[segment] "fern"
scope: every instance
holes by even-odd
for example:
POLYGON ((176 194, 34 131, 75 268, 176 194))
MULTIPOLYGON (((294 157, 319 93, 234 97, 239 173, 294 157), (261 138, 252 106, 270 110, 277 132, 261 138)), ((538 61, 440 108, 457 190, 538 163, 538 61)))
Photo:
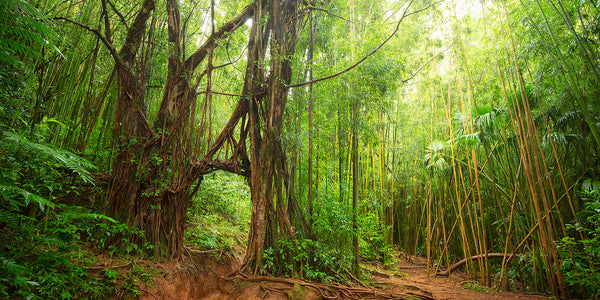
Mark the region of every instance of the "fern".
POLYGON ((18 224, 19 218, 12 212, 7 210, 1 209, 0 210, 0 224, 2 223, 7 224, 11 226, 15 226, 18 224))
POLYGON ((67 210, 66 208, 62 214, 61 212, 61 217, 69 220, 86 219, 90 219, 98 221, 107 221, 114 224, 116 224, 119 222, 114 219, 105 215, 89 212, 87 208, 76 206, 69 206, 67 210))
MULTIPOLYGON (((68 197, 73 185, 64 175, 66 172, 75 173, 85 182, 92 182, 90 171, 96 167, 86 160, 70 152, 49 144, 30 140, 27 136, 12 132, 0 132, 0 242, 0 299, 55 299, 78 298, 104 299, 113 291, 113 282, 105 282, 105 277, 91 275, 85 272, 87 262, 72 261, 75 251, 79 256, 84 250, 81 245, 98 246, 113 252, 119 249, 112 243, 118 243, 124 247, 131 247, 132 243, 122 237, 131 229, 110 218, 96 213, 84 207, 66 205, 54 200, 68 197)), ((44 120, 48 122, 58 122, 54 120, 44 120)))
POLYGON ((32 193, 24 189, 14 186, 0 185, 0 194, 4 196, 4 197, 13 208, 17 209, 22 206, 26 206, 32 203, 37 203, 42 211, 46 207, 54 208, 55 204, 51 201, 34 193, 32 193), (11 199, 10 194, 15 195, 21 195, 25 201, 22 202, 17 200, 11 199))
POLYGON ((94 165, 86 160, 68 151, 51 145, 33 142, 29 141, 21 136, 11 132, 4 132, 7 141, 11 141, 23 147, 28 150, 33 151, 41 155, 45 156, 54 160, 63 166, 78 174, 83 181, 87 183, 93 183, 93 179, 90 170, 97 169, 94 165))

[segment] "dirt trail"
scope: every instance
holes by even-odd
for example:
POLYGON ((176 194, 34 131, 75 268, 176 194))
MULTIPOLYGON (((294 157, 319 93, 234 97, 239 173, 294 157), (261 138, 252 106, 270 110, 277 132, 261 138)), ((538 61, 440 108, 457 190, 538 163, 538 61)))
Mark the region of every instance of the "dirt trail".
POLYGON ((382 285, 384 291, 391 292, 409 290, 415 290, 432 297, 436 299, 457 299, 474 300, 515 299, 526 300, 551 299, 549 297, 538 295, 527 294, 520 292, 493 292, 477 291, 463 287, 470 283, 474 286, 478 285, 461 271, 453 272, 450 277, 435 276, 431 274, 427 276, 426 267, 426 260, 419 257, 410 257, 409 259, 405 258, 398 260, 395 267, 406 276, 390 276, 389 272, 383 272, 373 273, 372 281, 382 285))
POLYGON ((461 271, 454 272, 450 277, 428 276, 426 272, 426 263, 424 259, 418 257, 402 258, 397 261, 394 271, 386 270, 376 271, 376 266, 366 266, 364 270, 372 275, 370 279, 363 282, 373 287, 360 286, 358 283, 353 286, 334 286, 307 282, 295 279, 264 277, 247 278, 239 277, 234 280, 222 279, 234 269, 237 261, 235 258, 215 260, 213 256, 205 255, 198 255, 193 264, 195 271, 191 272, 188 268, 181 265, 168 267, 172 271, 163 278, 155 280, 150 292, 142 293, 142 299, 210 299, 219 300, 236 299, 240 300, 263 299, 275 300, 292 299, 438 299, 492 300, 497 299, 512 299, 527 300, 550 299, 549 297, 513 292, 489 292, 479 291, 463 288, 466 283, 474 283, 461 271))

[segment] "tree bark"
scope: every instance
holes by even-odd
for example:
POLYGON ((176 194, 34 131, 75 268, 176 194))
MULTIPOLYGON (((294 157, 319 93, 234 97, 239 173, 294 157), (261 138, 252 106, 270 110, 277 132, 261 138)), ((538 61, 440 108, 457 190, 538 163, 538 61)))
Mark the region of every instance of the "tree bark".
MULTIPOLYGON (((154 0, 146 0, 128 32, 125 44, 118 54, 111 47, 116 63, 118 90, 116 128, 117 151, 108 193, 110 203, 109 214, 141 230, 146 236, 136 238, 140 245, 151 243, 155 256, 181 257, 186 213, 191 194, 190 187, 195 181, 201 182, 204 175, 219 169, 249 177, 253 207, 247 254, 242 268, 254 272, 262 271, 262 254, 265 247, 275 247, 281 237, 295 237, 287 215, 285 190, 288 183, 287 162, 280 140, 283 123, 282 118, 286 103, 288 89, 292 76, 292 63, 290 59, 294 54, 297 41, 298 2, 291 0, 284 1, 260 0, 245 8, 243 12, 214 32, 201 47, 187 59, 183 57, 179 6, 176 0, 166 1, 170 54, 168 62, 168 74, 161 104, 155 121, 151 125, 146 119, 145 108, 143 72, 133 74, 134 65, 142 63, 136 60, 136 54, 146 31, 146 23, 155 7, 154 0), (195 159, 194 136, 190 126, 197 94, 190 81, 194 71, 214 50, 218 39, 239 27, 251 16, 254 20, 250 34, 248 50, 248 62, 242 95, 228 123, 201 159, 195 159), (227 142, 233 143, 234 153, 228 160, 214 158, 219 149, 227 142), (234 141, 233 134, 241 119, 241 125, 239 142, 234 141), (246 138, 250 139, 250 159, 246 151, 246 138), (270 65, 266 68, 266 50, 270 51, 270 65)), ((296 202, 288 204, 297 210, 296 202)), ((107 39, 102 39, 107 46, 111 46, 107 39)), ((137 70, 146 70, 138 66, 137 70)))
POLYGON ((170 50, 167 80, 158 116, 152 126, 148 121, 145 111, 146 103, 144 97, 144 72, 134 73, 133 69, 145 70, 144 61, 138 59, 137 51, 146 33, 146 24, 156 6, 154 0, 145 0, 127 34, 124 45, 115 57, 118 89, 115 138, 117 150, 112 169, 112 177, 107 194, 110 204, 108 214, 139 229, 145 236, 132 237, 139 245, 153 251, 155 256, 167 256, 178 258, 183 254, 183 236, 188 205, 191 196, 190 187, 195 181, 201 181, 204 175, 219 169, 247 176, 249 167, 245 147, 236 146, 237 151, 232 160, 226 161, 212 158, 228 139, 232 141, 233 130, 248 107, 239 104, 229 122, 217 140, 201 160, 192 150, 194 134, 189 125, 192 118, 191 107, 195 107, 197 96, 195 89, 191 84, 192 73, 210 52, 214 50, 216 40, 241 26, 253 11, 253 6, 246 7, 243 12, 228 22, 210 36, 205 44, 185 61, 182 56, 182 34, 178 1, 172 0, 166 1, 170 50))
POLYGON ((292 229, 284 206, 286 198, 283 194, 287 181, 287 160, 283 151, 280 140, 283 123, 282 117, 286 105, 288 89, 292 76, 292 64, 291 57, 296 53, 298 2, 293 0, 278 1, 270 0, 257 0, 253 20, 269 20, 265 22, 254 21, 250 35, 247 71, 244 90, 244 94, 250 102, 249 108, 251 151, 251 172, 250 183, 253 207, 247 252, 241 269, 255 273, 262 272, 263 268, 262 252, 269 247, 276 247, 279 239, 289 237, 293 239, 295 235, 292 229), (269 75, 264 75, 265 54, 269 45, 270 56, 269 75), (260 89, 265 86, 264 94, 260 89))

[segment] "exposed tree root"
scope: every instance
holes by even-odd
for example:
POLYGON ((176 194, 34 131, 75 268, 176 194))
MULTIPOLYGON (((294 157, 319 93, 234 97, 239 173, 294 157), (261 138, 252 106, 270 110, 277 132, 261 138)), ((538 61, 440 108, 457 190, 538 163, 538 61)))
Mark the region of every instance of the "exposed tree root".
POLYGON ((371 269, 366 267, 362 267, 363 270, 371 274, 380 276, 385 278, 389 278, 391 277, 390 275, 379 271, 375 269, 371 269))
POLYGON ((298 287, 310 289, 323 299, 346 299, 350 300, 367 299, 385 299, 426 300, 433 300, 432 296, 410 292, 399 294, 389 293, 366 287, 355 287, 306 282, 298 279, 283 278, 266 276, 246 277, 238 275, 239 276, 231 277, 225 279, 230 281, 235 280, 239 282, 255 282, 259 284, 262 290, 268 293, 275 293, 285 295, 291 295, 295 292, 298 292, 298 287))
MULTIPOLYGON (((478 255, 463 259, 460 261, 450 266, 447 270, 438 272, 435 274, 438 276, 449 276, 449 274, 466 263, 467 261, 472 260, 476 260, 481 259, 486 257, 486 254, 481 254, 483 255, 478 255)), ((508 257, 509 259, 512 258, 513 254, 511 253, 488 253, 487 256, 489 258, 501 258, 508 257)))

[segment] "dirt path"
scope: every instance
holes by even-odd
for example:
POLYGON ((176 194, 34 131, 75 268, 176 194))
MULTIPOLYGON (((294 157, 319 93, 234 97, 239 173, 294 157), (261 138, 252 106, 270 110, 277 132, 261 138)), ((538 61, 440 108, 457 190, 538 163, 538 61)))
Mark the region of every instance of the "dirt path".
POLYGON ((206 299, 223 300, 234 299, 243 300, 266 299, 271 300, 308 299, 438 299, 493 300, 497 299, 546 300, 551 298, 538 295, 534 295, 517 292, 486 292, 465 288, 466 285, 479 286, 468 278, 462 271, 455 271, 450 277, 428 276, 426 272, 426 263, 423 258, 411 257, 408 261, 404 256, 396 262, 395 271, 383 270, 377 271, 375 266, 370 265, 365 267, 365 271, 371 274, 371 278, 362 282, 375 287, 360 286, 356 283, 352 286, 327 285, 307 282, 297 279, 269 277, 238 278, 225 280, 225 276, 235 269, 237 262, 236 258, 224 259, 216 259, 214 255, 202 254, 185 264, 169 263, 164 266, 166 276, 156 280, 151 288, 140 296, 144 299, 206 299))
POLYGON ((373 273, 372 281, 378 283, 382 286, 384 291, 392 293, 400 293, 407 290, 413 290, 436 299, 455 299, 478 300, 513 299, 528 300, 549 299, 551 298, 539 295, 526 294, 519 292, 495 292, 477 291, 464 287, 469 285, 477 287, 481 287, 470 279, 461 271, 453 272, 450 277, 445 277, 430 275, 428 276, 426 270, 426 260, 418 257, 410 257, 410 261, 405 258, 400 259, 396 264, 397 269, 406 276, 389 276, 389 272, 383 272, 373 273))

